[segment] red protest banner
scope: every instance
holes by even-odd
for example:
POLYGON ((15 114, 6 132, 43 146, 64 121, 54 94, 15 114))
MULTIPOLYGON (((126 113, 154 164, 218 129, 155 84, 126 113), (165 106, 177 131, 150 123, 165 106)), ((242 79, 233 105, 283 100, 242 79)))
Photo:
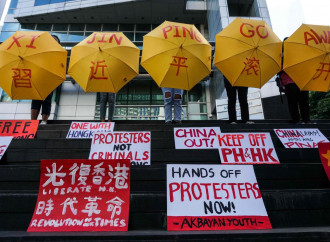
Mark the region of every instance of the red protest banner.
POLYGON ((330 143, 319 143, 318 145, 319 153, 322 163, 329 180, 330 180, 330 143))
POLYGON ((28 232, 77 231, 127 231, 128 227, 130 192, 130 160, 83 160, 41 160, 41 174, 38 198, 33 216, 29 225, 28 232))
POLYGON ((0 123, 0 136, 13 136, 14 139, 33 139, 38 128, 39 122, 38 120, 1 120, 0 123))

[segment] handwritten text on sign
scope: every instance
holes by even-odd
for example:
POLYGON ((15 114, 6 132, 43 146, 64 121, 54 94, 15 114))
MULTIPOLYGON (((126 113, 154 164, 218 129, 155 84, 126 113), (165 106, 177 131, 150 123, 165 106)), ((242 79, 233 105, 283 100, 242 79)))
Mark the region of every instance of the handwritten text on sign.
POLYGON ((266 229, 271 228, 271 226, 254 173, 253 166, 239 165, 167 165, 167 230, 213 230, 244 229, 266 229))
POLYGON ((278 158, 269 133, 223 133, 218 135, 219 149, 220 156, 222 164, 279 164, 279 160, 278 158))
POLYGON ((11 142, 13 137, 11 136, 2 136, 4 137, 0 137, 0 160, 1 160, 4 154, 9 146, 11 142))
POLYGON ((178 149, 216 149, 218 148, 218 144, 217 137, 221 132, 219 127, 191 127, 187 128, 174 128, 175 148, 178 149))
POLYGON ((69 139, 92 139, 94 132, 112 132, 114 128, 115 123, 113 122, 72 122, 66 138, 69 139))
POLYGON ((317 148, 319 142, 329 142, 325 136, 317 129, 274 129, 274 131, 285 147, 286 148, 317 148))
POLYGON ((110 133, 102 132, 94 133, 90 152, 89 159, 127 159, 131 160, 131 165, 150 165, 150 156, 151 132, 114 132, 110 133))
POLYGON ((28 232, 61 231, 127 231, 128 227, 130 187, 130 162, 125 160, 41 160, 41 174, 38 198, 33 217, 28 228, 28 232))
POLYGON ((0 123, 0 136, 13 136, 14 139, 33 139, 38 128, 39 122, 38 120, 1 120, 0 123))

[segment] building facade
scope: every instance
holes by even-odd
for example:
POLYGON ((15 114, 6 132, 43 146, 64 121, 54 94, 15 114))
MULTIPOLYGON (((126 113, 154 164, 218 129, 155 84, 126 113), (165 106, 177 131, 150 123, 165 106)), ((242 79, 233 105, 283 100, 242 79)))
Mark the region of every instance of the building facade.
MULTIPOLYGON (((62 46, 69 51, 73 46, 95 31, 121 31, 142 50, 143 36, 159 25, 165 20, 194 24, 206 38, 214 45, 215 35, 228 25, 236 17, 254 18, 265 20, 271 27, 267 6, 265 0, 11 0, 0 36, 0 42, 6 41, 16 30, 30 30, 47 31, 60 37, 62 46)), ((140 74, 118 92, 114 119, 133 119, 164 120, 163 96, 161 90, 143 68, 140 66, 140 74)), ((191 90, 184 93, 183 108, 183 120, 227 119, 226 100, 226 91, 224 93, 223 76, 216 68, 212 68, 212 74, 203 80, 191 90)), ((66 80, 55 92, 50 119, 79 120, 99 120, 99 95, 95 93, 85 93, 68 75, 66 80)), ((278 92, 275 82, 271 80, 261 89, 249 89, 249 100, 251 119, 262 119, 269 116, 267 109, 271 110, 278 92)), ((0 119, 30 119, 30 100, 13 101, 1 89, 0 94, 0 119)))

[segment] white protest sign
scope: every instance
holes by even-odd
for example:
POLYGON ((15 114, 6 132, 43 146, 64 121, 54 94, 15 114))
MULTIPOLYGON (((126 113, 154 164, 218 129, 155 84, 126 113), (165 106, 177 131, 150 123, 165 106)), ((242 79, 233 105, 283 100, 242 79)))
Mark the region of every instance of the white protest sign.
POLYGON ((0 160, 1 160, 3 156, 10 144, 13 138, 12 136, 0 136, 0 160))
POLYGON ((279 160, 269 133, 223 133, 218 136, 219 148, 219 152, 221 160, 221 164, 280 164, 279 160))
POLYGON ((218 147, 217 134, 218 136, 221 132, 219 127, 188 127, 186 128, 174 128, 174 132, 175 146, 176 149, 217 149, 218 147))
POLYGON ((89 159, 129 159, 132 165, 150 165, 150 160, 151 152, 150 154, 151 140, 151 132, 99 132, 94 134, 92 141, 89 159))
POLYGON ((240 229, 269 229, 271 226, 263 201, 254 172, 253 166, 249 165, 175 165, 167 164, 167 230, 217 230, 240 229))
POLYGON ((112 132, 114 128, 115 123, 113 122, 77 122, 73 121, 68 132, 66 139, 92 139, 94 132, 112 132))
POLYGON ((328 142, 329 142, 327 138, 318 130, 320 129, 274 129, 274 131, 279 139, 280 139, 285 148, 318 148, 318 143, 323 142, 321 143, 328 142))

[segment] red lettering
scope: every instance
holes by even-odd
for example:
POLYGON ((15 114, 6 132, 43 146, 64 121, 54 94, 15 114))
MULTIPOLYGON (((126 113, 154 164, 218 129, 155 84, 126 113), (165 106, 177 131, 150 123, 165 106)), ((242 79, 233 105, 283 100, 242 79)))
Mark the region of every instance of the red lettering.
MULTIPOLYGON (((324 41, 324 43, 328 43, 328 38, 327 33, 326 31, 323 31, 324 35, 318 35, 313 29, 309 30, 313 33, 318 40, 319 41, 318 45, 320 43, 321 45, 324 41)), ((329 33, 330 33, 330 31, 327 32, 329 33)))
POLYGON ((269 159, 272 161, 277 162, 279 161, 275 159, 272 155, 272 153, 274 149, 272 148, 268 149, 267 153, 265 148, 262 148, 262 151, 264 158, 265 161, 269 161, 269 159))
POLYGON ((248 26, 252 28, 255 26, 252 25, 247 23, 243 23, 240 27, 240 33, 244 36, 248 38, 250 38, 254 36, 255 32, 254 30, 250 30, 246 31, 250 34, 245 34, 243 31, 243 27, 247 25, 248 26))
POLYGON ((100 43, 106 43, 105 38, 106 34, 102 34, 102 38, 99 40, 97 41, 100 43))
POLYGON ((39 35, 36 35, 32 36, 32 39, 29 45, 26 45, 27 48, 31 48, 36 49, 36 46, 33 45, 34 42, 37 37, 39 37, 39 35))
POLYGON ((170 201, 171 202, 175 201, 174 200, 174 198, 173 193, 179 190, 180 188, 180 187, 179 183, 170 183, 169 185, 170 201))
POLYGON ((181 185, 181 201, 185 201, 184 200, 185 193, 187 193, 189 200, 189 201, 193 200, 191 198, 191 195, 189 191, 190 185, 190 184, 186 182, 182 182, 181 185))
POLYGON ((191 187, 192 189, 192 194, 195 199, 198 200, 202 197, 202 192, 200 187, 198 183, 193 183, 191 187), (195 187, 197 187, 197 188, 199 195, 197 196, 195 191, 195 187))
POLYGON ((168 32, 172 30, 172 26, 167 26, 162 29, 163 30, 163 34, 166 40, 167 38, 167 32, 168 32))
POLYGON ((109 43, 112 43, 113 38, 114 38, 118 46, 119 45, 120 45, 122 40, 122 36, 118 37, 120 38, 118 39, 116 34, 112 34, 109 39, 109 43))
POLYGON ((258 25, 256 29, 258 36, 263 39, 267 38, 269 34, 267 28, 266 30, 265 26, 261 25, 258 25), (259 30, 261 28, 264 28, 264 30, 261 34, 259 30), (262 35, 262 33, 265 33, 265 35, 262 35))
POLYGON ((192 28, 190 26, 190 32, 187 28, 183 27, 182 26, 183 32, 183 37, 186 37, 186 33, 187 31, 191 39, 194 39, 194 32, 192 28))
POLYGON ((222 197, 217 195, 217 191, 218 191, 222 190, 220 188, 216 188, 216 186, 220 186, 220 183, 215 183, 211 184, 213 185, 214 199, 222 199, 222 197))
POLYGON ((93 36, 93 39, 91 40, 86 41, 87 44, 90 44, 94 42, 96 37, 96 32, 93 36))
POLYGON ((314 41, 316 45, 317 43, 318 45, 318 42, 316 38, 311 34, 308 32, 304 32, 304 36, 305 42, 306 45, 310 45, 307 43, 310 41, 314 41))
POLYGON ((221 148, 222 158, 223 156, 224 161, 222 162, 228 162, 227 156, 232 154, 232 150, 228 148, 221 148))

